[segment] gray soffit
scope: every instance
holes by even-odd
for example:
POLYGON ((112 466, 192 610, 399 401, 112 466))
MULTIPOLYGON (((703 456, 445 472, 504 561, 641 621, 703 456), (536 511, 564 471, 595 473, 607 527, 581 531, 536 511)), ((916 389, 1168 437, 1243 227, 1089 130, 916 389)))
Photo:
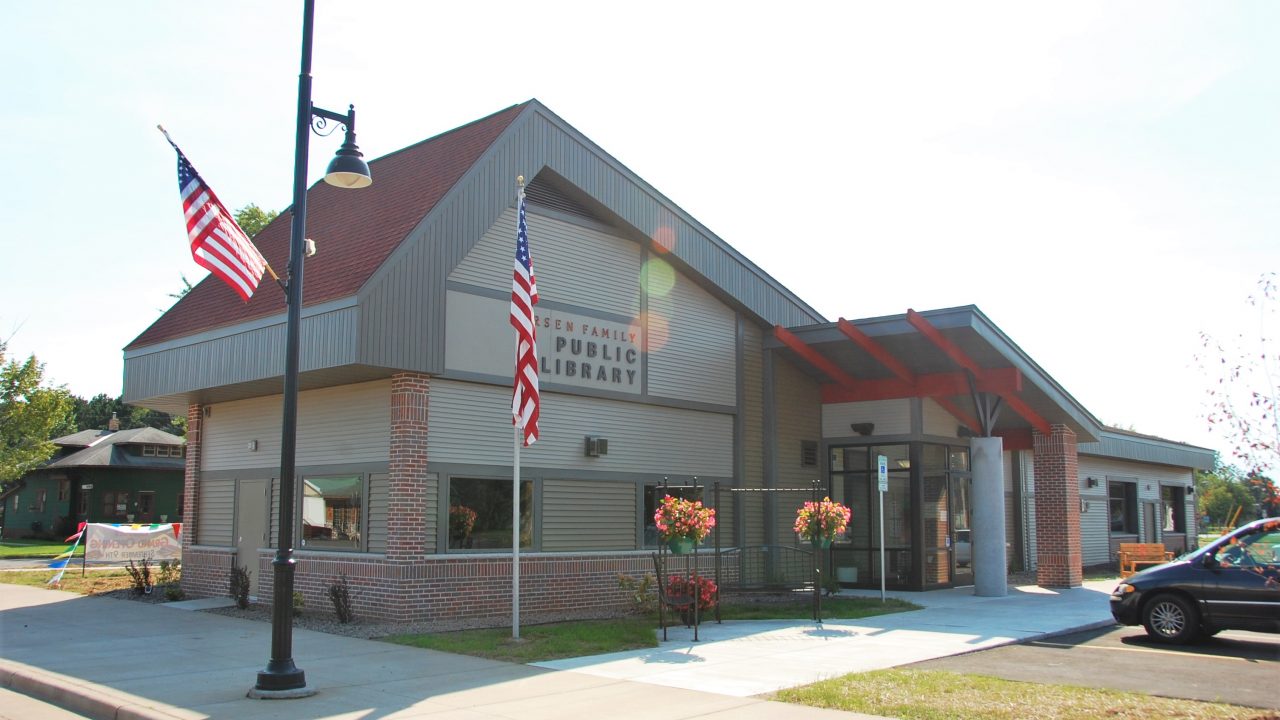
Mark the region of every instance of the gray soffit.
MULTIPOLYGON (((997 327, 975 305, 920 312, 924 318, 980 366, 987 369, 1016 368, 1022 376, 1022 392, 1017 396, 1050 424, 1064 424, 1076 433, 1079 443, 1099 440, 1103 425, 997 327)), ((954 372, 960 370, 945 354, 908 322, 906 314, 849 321, 917 375, 954 372)), ((843 334, 834 323, 787 328, 806 344, 858 380, 887 380, 895 377, 890 370, 843 334)), ((782 352, 820 382, 832 382, 770 334, 766 340, 766 347, 782 352)), ((1021 430, 1029 427, 1027 422, 1006 405, 1001 411, 995 426, 996 431, 1021 430)), ((969 394, 951 398, 961 409, 976 415, 969 394)))

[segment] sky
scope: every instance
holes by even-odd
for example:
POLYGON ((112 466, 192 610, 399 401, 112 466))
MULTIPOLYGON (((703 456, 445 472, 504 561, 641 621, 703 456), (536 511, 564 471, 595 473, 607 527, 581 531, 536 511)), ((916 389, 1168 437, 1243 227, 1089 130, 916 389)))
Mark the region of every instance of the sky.
MULTIPOLYGON (((1223 451, 1231 444, 1205 421, 1213 378, 1205 374, 1202 333, 1253 352, 1261 332, 1258 310, 1247 303, 1262 274, 1280 269, 1280 42, 1280 4, 1261 2, 988 3, 498 2, 319 1, 315 26, 313 100, 332 111, 356 105, 360 148, 372 159, 534 97, 827 317, 863 318, 974 304, 1103 423, 1223 451)), ((83 397, 122 392, 123 348, 172 304, 184 277, 195 283, 207 274, 190 259, 177 191, 174 154, 155 127, 162 123, 227 206, 285 210, 291 198, 302 2, 62 2, 8 4, 0 34, 0 84, 6 108, 0 156, 20 170, 0 177, 0 333, 11 359, 37 355, 49 381, 83 397)), ((309 181, 318 180, 340 140, 312 138, 309 181)))

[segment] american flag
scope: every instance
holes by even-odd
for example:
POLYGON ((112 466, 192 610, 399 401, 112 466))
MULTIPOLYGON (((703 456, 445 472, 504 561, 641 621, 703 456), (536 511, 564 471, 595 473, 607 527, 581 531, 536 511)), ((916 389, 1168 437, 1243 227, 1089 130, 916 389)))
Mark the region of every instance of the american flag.
POLYGON ((254 293, 264 272, 266 261, 256 247, 193 167, 177 145, 170 141, 178 156, 178 178, 193 260, 224 281, 246 302, 254 293))
POLYGON ((537 441, 539 432, 538 425, 540 403, 536 343, 536 331, 534 326, 533 307, 539 300, 535 277, 532 267, 526 225, 525 195, 522 187, 518 196, 518 214, 517 237, 510 311, 510 322, 517 332, 517 343, 512 406, 513 424, 523 428, 523 445, 528 446, 537 441))

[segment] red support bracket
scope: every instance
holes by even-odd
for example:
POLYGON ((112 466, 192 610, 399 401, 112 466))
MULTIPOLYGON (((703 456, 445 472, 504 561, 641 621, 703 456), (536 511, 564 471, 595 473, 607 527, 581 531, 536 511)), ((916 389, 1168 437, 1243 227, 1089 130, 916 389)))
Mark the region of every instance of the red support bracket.
POLYGON ((774 334, 776 338, 796 353, 807 362, 825 374, 833 381, 845 388, 851 388, 858 382, 825 357, 810 347, 792 333, 779 325, 774 327, 774 334))

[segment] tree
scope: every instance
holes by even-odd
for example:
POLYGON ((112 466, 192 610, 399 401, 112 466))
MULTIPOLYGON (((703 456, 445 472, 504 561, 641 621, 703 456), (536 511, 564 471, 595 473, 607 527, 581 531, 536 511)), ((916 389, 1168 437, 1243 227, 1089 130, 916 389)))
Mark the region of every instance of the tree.
POLYGON ((1208 518, 1207 524, 1213 526, 1226 526, 1236 514, 1238 508, 1246 507, 1240 515, 1252 519, 1253 497, 1243 483, 1239 481, 1238 472, 1229 466, 1216 468, 1211 472, 1196 472, 1195 483, 1198 514, 1208 518))
POLYGON ((1218 341, 1206 333, 1201 333, 1203 351, 1196 359, 1200 369, 1217 380, 1210 394, 1210 410, 1206 416, 1212 432, 1226 436, 1232 444, 1232 455, 1257 475, 1280 466, 1280 418, 1276 417, 1280 399, 1277 395, 1276 383, 1280 376, 1280 356, 1273 351, 1274 341, 1267 335, 1269 322, 1275 319, 1277 295, 1276 273, 1263 273, 1258 282, 1258 291, 1248 298, 1248 304, 1257 309, 1259 317, 1259 337, 1251 343, 1242 334, 1230 341, 1218 341))
POLYGON ((177 418, 165 413, 125 403, 122 395, 114 398, 102 393, 88 400, 77 397, 72 398, 75 404, 75 424, 77 430, 98 429, 106 429, 114 413, 119 423, 119 429, 124 430, 142 427, 150 427, 185 436, 186 417, 177 418))
POLYGON ((180 299, 190 292, 193 286, 185 276, 185 274, 180 274, 180 276, 183 286, 178 292, 169 294, 169 297, 176 299, 174 300, 180 299))
POLYGON ((1257 505, 1263 517, 1275 517, 1280 516, 1280 490, 1270 478, 1253 472, 1247 479, 1246 487, 1257 505))
POLYGON ((67 433, 73 426, 73 403, 70 393, 63 387, 50 387, 43 385, 44 366, 33 355, 23 362, 12 360, 5 362, 6 343, 0 342, 0 485, 17 479, 52 456, 56 449, 50 439, 67 433))
POLYGON ((264 211, 255 204, 251 203, 235 211, 235 220, 251 239, 255 236, 280 214, 276 211, 264 211))

